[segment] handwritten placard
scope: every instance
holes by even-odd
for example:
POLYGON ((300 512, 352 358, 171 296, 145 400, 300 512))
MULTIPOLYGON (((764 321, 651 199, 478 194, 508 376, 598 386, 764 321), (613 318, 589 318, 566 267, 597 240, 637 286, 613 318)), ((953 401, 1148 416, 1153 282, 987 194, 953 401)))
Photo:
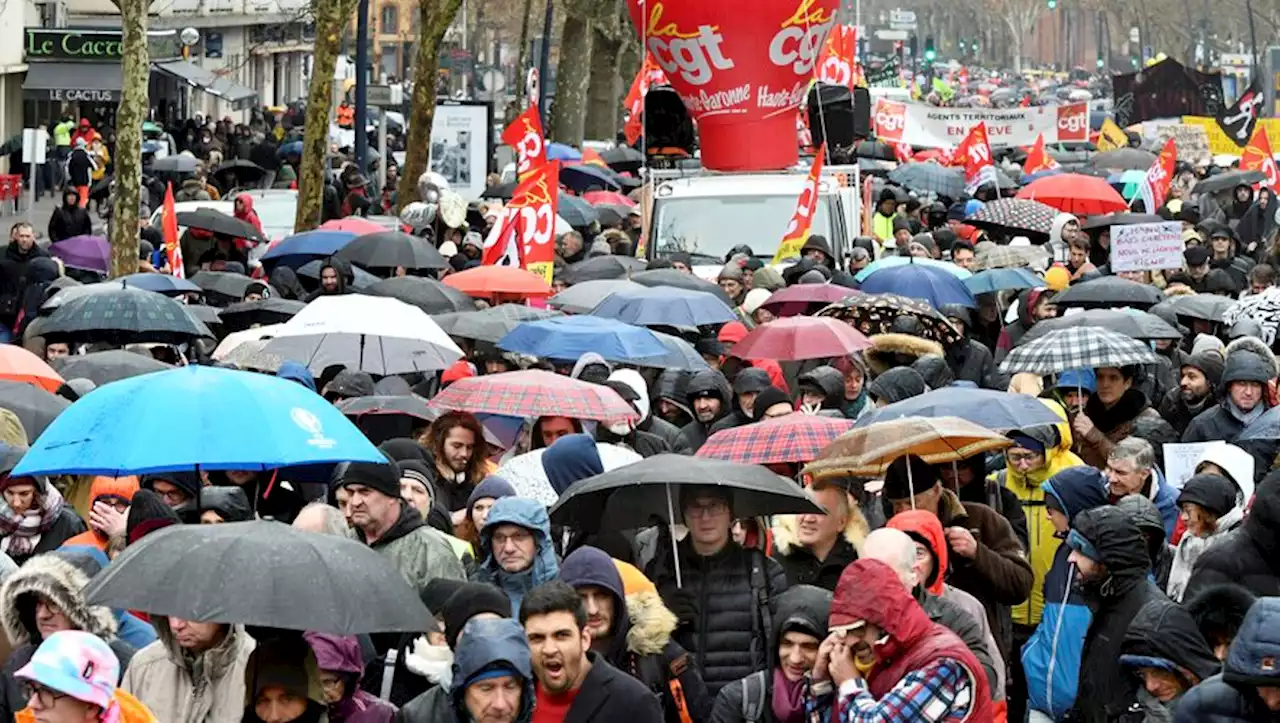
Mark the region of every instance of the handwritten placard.
POLYGON ((1195 468, 1197 464, 1209 450, 1219 447, 1225 447, 1226 443, 1222 441, 1210 441, 1199 443, 1167 443, 1163 445, 1164 463, 1164 469, 1167 482, 1177 490, 1181 490, 1187 480, 1195 474, 1195 468))
POLYGON ((1113 272, 1161 269, 1177 269, 1182 267, 1184 246, 1180 222, 1154 223, 1111 226, 1111 268, 1113 272))

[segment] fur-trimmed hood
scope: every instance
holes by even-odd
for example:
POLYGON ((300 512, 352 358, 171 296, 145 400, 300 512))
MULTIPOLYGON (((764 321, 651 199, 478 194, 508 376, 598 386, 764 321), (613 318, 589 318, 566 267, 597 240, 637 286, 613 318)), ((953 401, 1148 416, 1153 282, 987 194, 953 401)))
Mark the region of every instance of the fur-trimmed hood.
POLYGON ((873 346, 862 353, 873 375, 877 376, 887 370, 903 364, 895 363, 894 356, 898 354, 908 355, 917 358, 927 355, 945 356, 945 351, 941 343, 907 334, 893 333, 883 333, 869 336, 873 346))
POLYGON ((1256 354, 1269 363, 1272 378, 1280 376, 1280 364, 1268 345, 1258 338, 1250 336, 1244 336, 1230 342, 1226 347, 1224 357, 1228 359, 1235 350, 1246 350, 1256 354))
POLYGON ((90 580, 80 569, 55 553, 47 553, 33 557, 6 579, 0 590, 0 621, 9 640, 15 647, 40 642, 35 622, 35 595, 45 598, 58 607, 67 617, 75 628, 92 634, 106 640, 114 636, 117 630, 117 622, 109 607, 88 605, 82 592, 90 580))
POLYGON ((678 624, 678 619, 665 605, 656 591, 641 591, 626 596, 627 613, 630 619, 630 627, 626 634, 627 648, 629 652, 638 655, 657 655, 663 652, 678 624))
MULTIPOLYGON (((773 544, 777 554, 784 556, 790 554, 792 550, 800 546, 798 539, 798 515, 775 515, 772 528, 773 544)), ((848 504, 850 516, 843 532, 844 539, 860 552, 863 543, 870 530, 866 521, 856 500, 850 495, 848 504)))

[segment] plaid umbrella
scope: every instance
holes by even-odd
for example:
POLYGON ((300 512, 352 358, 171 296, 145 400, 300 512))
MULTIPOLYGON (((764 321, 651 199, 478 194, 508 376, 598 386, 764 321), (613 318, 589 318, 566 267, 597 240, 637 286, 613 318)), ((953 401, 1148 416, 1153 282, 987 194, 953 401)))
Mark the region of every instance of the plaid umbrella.
POLYGON ((455 382, 431 400, 433 406, 440 409, 523 417, 561 416, 584 420, 595 420, 608 423, 638 419, 636 411, 611 388, 582 381, 539 370, 525 370, 462 379, 455 382))
POLYGON ((952 198, 960 198, 965 192, 964 174, 958 169, 945 167, 933 162, 911 163, 900 165, 888 174, 889 180, 913 191, 920 192, 931 192, 952 198))
POLYGON ((913 316, 921 323, 921 337, 941 343, 945 346, 959 342, 963 337, 950 322, 926 302, 892 294, 863 294, 836 302, 819 312, 818 316, 836 318, 850 324, 867 336, 891 332, 894 320, 901 315, 913 316))
POLYGON ((63 304, 52 313, 43 329, 44 335, 55 337, 63 336, 90 343, 103 342, 119 345, 150 342, 165 343, 184 343, 209 334, 209 330, 188 314, 183 305, 163 295, 132 288, 119 287, 111 291, 86 295, 63 304))
POLYGON ((1054 219, 1060 212, 1051 206, 1031 200, 1011 198, 1003 198, 986 204, 965 222, 976 227, 1033 237, 1033 242, 1037 237, 1042 241, 1047 241, 1054 219))
POLYGON ((713 434, 695 455, 743 464, 804 463, 813 460, 824 447, 837 437, 853 428, 853 421, 798 413, 794 413, 756 423, 725 430, 713 434))
POLYGON ((957 417, 905 417, 857 428, 839 437, 821 451, 815 461, 805 467, 804 472, 811 475, 815 481, 838 476, 871 477, 881 476, 893 460, 904 455, 915 455, 930 464, 942 464, 959 461, 983 453, 1011 446, 1013 441, 999 433, 957 417))
POLYGON ((1084 326, 1052 331, 1033 341, 1014 349, 1000 365, 1000 372, 1008 374, 1023 372, 1045 375, 1073 369, 1091 369, 1157 363, 1157 356, 1146 344, 1101 327, 1084 326))

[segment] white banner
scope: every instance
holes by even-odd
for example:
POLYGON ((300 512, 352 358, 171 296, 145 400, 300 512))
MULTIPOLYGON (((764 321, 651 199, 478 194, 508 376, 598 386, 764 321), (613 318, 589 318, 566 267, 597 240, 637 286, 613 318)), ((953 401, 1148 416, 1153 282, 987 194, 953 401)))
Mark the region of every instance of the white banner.
POLYGON ((976 124, 986 123, 989 144, 992 148, 1025 147, 1033 145, 1040 134, 1048 144, 1063 142, 1086 142, 1089 135, 1088 103, 1008 109, 949 108, 880 99, 876 104, 874 118, 876 134, 880 139, 889 142, 903 142, 920 147, 952 148, 958 145, 976 124))
POLYGON ((1110 264, 1113 272, 1161 269, 1177 269, 1182 267, 1184 247, 1180 222, 1116 225, 1111 227, 1111 245, 1110 264))

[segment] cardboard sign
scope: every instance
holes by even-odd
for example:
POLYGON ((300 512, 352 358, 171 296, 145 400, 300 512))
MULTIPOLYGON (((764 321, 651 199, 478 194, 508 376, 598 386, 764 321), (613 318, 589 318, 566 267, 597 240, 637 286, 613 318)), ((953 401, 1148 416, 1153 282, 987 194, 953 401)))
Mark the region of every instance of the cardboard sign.
POLYGON ((1182 267, 1184 246, 1180 222, 1159 223, 1116 225, 1111 227, 1111 267, 1114 272, 1162 269, 1177 269, 1182 267))
POLYGON ((1196 465, 1206 452, 1216 447, 1225 447, 1227 443, 1220 441, 1211 441, 1200 443, 1165 443, 1163 447, 1165 480, 1176 489, 1181 490, 1187 480, 1194 475, 1196 465))
POLYGON ((1163 147, 1169 138, 1173 139, 1177 150, 1177 159, 1185 161, 1196 167, 1211 165, 1212 157, 1208 135, 1206 128, 1199 125, 1177 124, 1163 127, 1157 134, 1156 143, 1151 147, 1156 148, 1163 147))

